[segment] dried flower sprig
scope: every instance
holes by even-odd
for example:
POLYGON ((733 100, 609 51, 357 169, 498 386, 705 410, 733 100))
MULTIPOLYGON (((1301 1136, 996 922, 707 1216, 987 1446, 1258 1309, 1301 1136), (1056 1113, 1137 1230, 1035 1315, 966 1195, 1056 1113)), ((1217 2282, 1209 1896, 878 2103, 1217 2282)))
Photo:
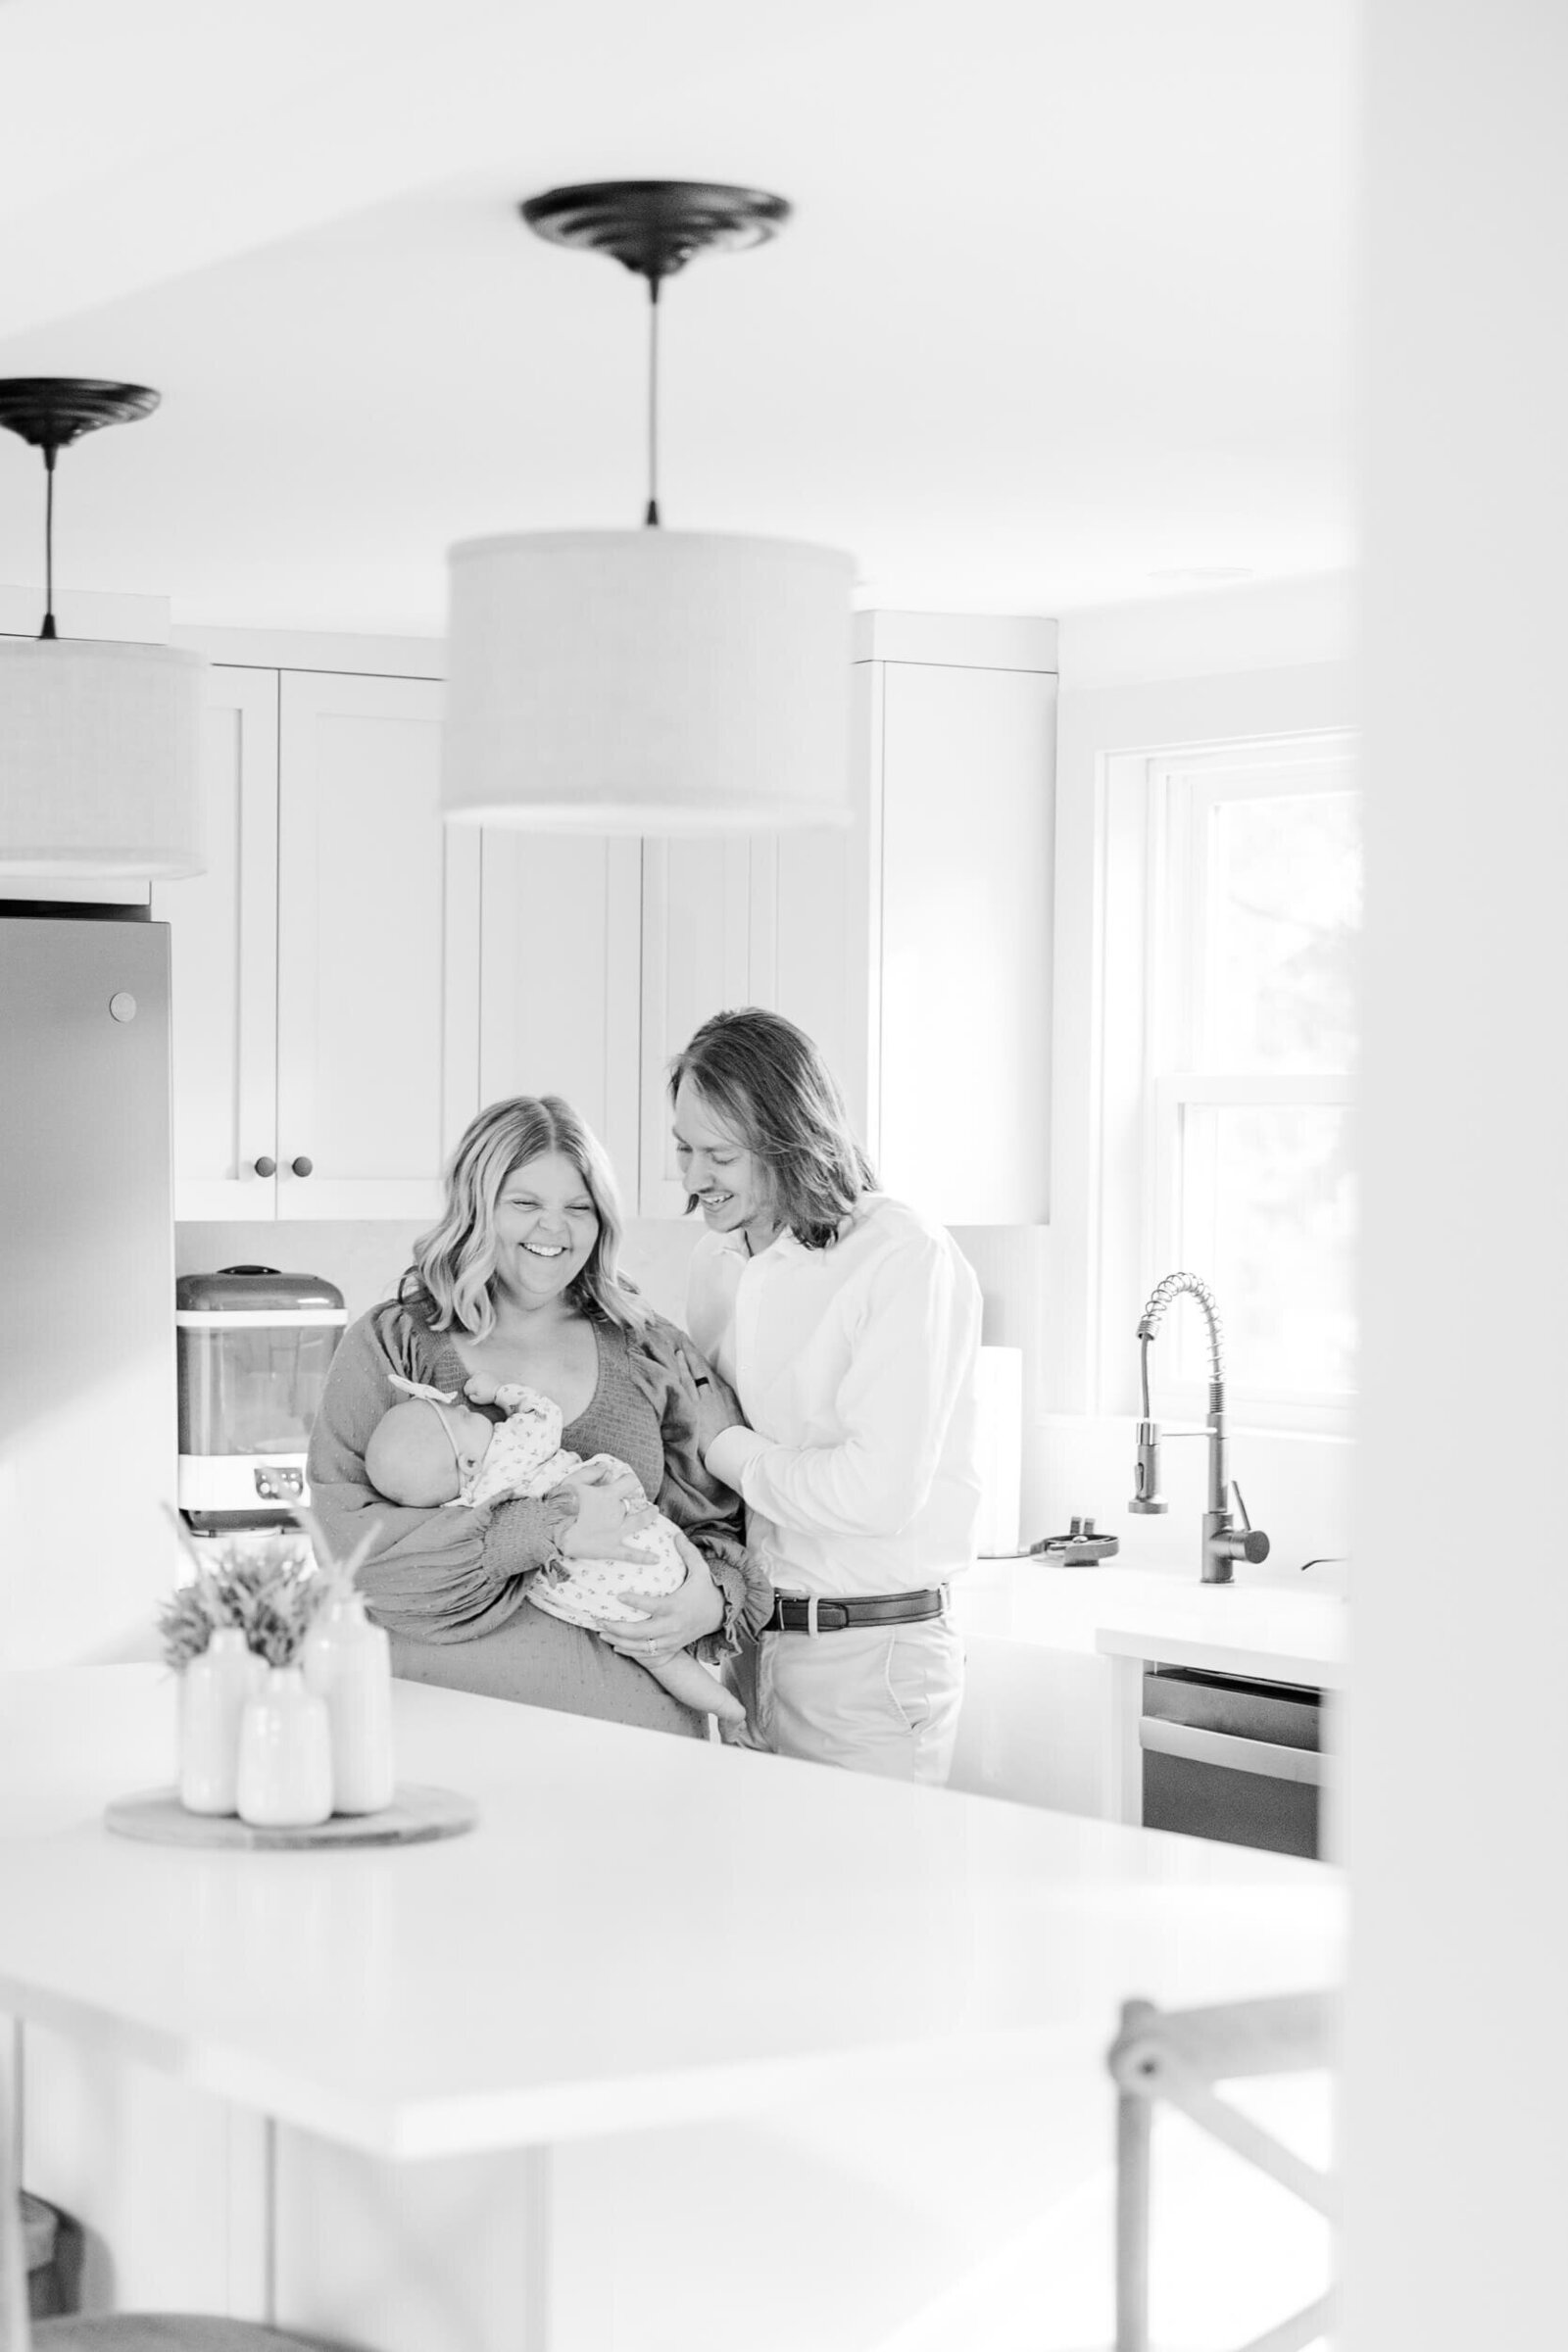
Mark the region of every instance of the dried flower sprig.
POLYGON ((319 1520, 309 1508, 299 1507, 291 1515, 309 1539, 318 1571, 332 1599, 347 1599, 358 1590, 358 1575, 375 1541, 378 1519, 372 1514, 352 1550, 341 1559, 337 1557, 319 1520))
POLYGON ((177 1589, 160 1612, 158 1623, 168 1663, 177 1671, 205 1650, 215 1630, 231 1626, 243 1632, 248 1648, 273 1666, 295 1664, 315 1616, 328 1592, 296 1540, 282 1536, 243 1546, 231 1542, 221 1547, 210 1561, 179 1530, 182 1540, 195 1564, 191 1582, 177 1589))

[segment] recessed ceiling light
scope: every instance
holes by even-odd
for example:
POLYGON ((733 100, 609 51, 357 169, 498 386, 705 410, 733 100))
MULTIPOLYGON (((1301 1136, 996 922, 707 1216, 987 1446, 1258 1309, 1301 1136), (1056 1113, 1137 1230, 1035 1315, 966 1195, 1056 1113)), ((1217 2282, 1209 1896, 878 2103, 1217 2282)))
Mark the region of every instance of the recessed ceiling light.
POLYGON ((1151 580, 1166 583, 1215 583, 1237 581, 1254 576, 1252 567, 1216 564, 1170 567, 1152 570, 1148 575, 1151 580))

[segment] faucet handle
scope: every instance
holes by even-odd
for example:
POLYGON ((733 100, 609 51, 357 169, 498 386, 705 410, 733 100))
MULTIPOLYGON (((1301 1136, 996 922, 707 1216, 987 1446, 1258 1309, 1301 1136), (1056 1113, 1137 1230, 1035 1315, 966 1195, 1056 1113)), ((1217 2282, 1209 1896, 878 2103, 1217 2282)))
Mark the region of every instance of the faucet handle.
POLYGON ((1129 1503, 1129 1511, 1139 1515, 1164 1514, 1168 1506, 1159 1493, 1159 1426, 1150 1419, 1138 1423, 1134 1494, 1129 1503))
POLYGON ((1253 1529, 1239 1483, 1232 1481, 1232 1489, 1241 1517, 1242 1527, 1246 1538, 1240 1554, 1250 1563, 1256 1564, 1268 1556, 1270 1545, 1268 1537, 1260 1531, 1253 1529))

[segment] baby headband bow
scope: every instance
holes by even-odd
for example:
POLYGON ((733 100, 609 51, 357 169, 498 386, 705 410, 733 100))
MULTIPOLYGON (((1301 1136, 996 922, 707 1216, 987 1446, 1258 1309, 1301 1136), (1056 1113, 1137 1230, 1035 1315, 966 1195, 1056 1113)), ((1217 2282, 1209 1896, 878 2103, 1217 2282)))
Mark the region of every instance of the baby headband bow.
POLYGON ((387 1374, 390 1384, 412 1397, 437 1404, 449 1404, 458 1401, 459 1391, 446 1392, 432 1386, 412 1381, 395 1374, 387 1374))

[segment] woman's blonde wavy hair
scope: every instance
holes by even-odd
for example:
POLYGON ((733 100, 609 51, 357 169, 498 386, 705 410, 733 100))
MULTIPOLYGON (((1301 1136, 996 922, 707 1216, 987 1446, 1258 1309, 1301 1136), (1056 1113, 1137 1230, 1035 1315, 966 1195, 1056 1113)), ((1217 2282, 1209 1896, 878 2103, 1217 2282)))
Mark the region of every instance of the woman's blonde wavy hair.
POLYGON ((633 1330, 647 1320, 647 1311, 617 1268, 623 1226, 614 1179, 603 1148, 568 1103, 557 1096, 513 1098, 492 1103, 476 1115, 459 1143, 446 1171, 446 1202, 440 1221, 413 1244, 413 1260, 399 1287, 399 1299, 420 1310, 434 1331, 458 1327, 480 1341, 495 1327, 494 1283, 497 1259, 495 1212, 508 1181, 518 1167, 548 1152, 562 1152, 577 1169, 596 1210, 599 1229, 589 1259, 564 1294, 581 1314, 633 1330))
POLYGON ((703 1024, 669 1066, 668 1087, 672 1104, 685 1079, 766 1167, 779 1219, 807 1249, 825 1249, 837 1239, 844 1219, 864 1193, 876 1190, 876 1176, 852 1132, 842 1095, 815 1043, 785 1016, 755 1006, 719 1012, 703 1024))

